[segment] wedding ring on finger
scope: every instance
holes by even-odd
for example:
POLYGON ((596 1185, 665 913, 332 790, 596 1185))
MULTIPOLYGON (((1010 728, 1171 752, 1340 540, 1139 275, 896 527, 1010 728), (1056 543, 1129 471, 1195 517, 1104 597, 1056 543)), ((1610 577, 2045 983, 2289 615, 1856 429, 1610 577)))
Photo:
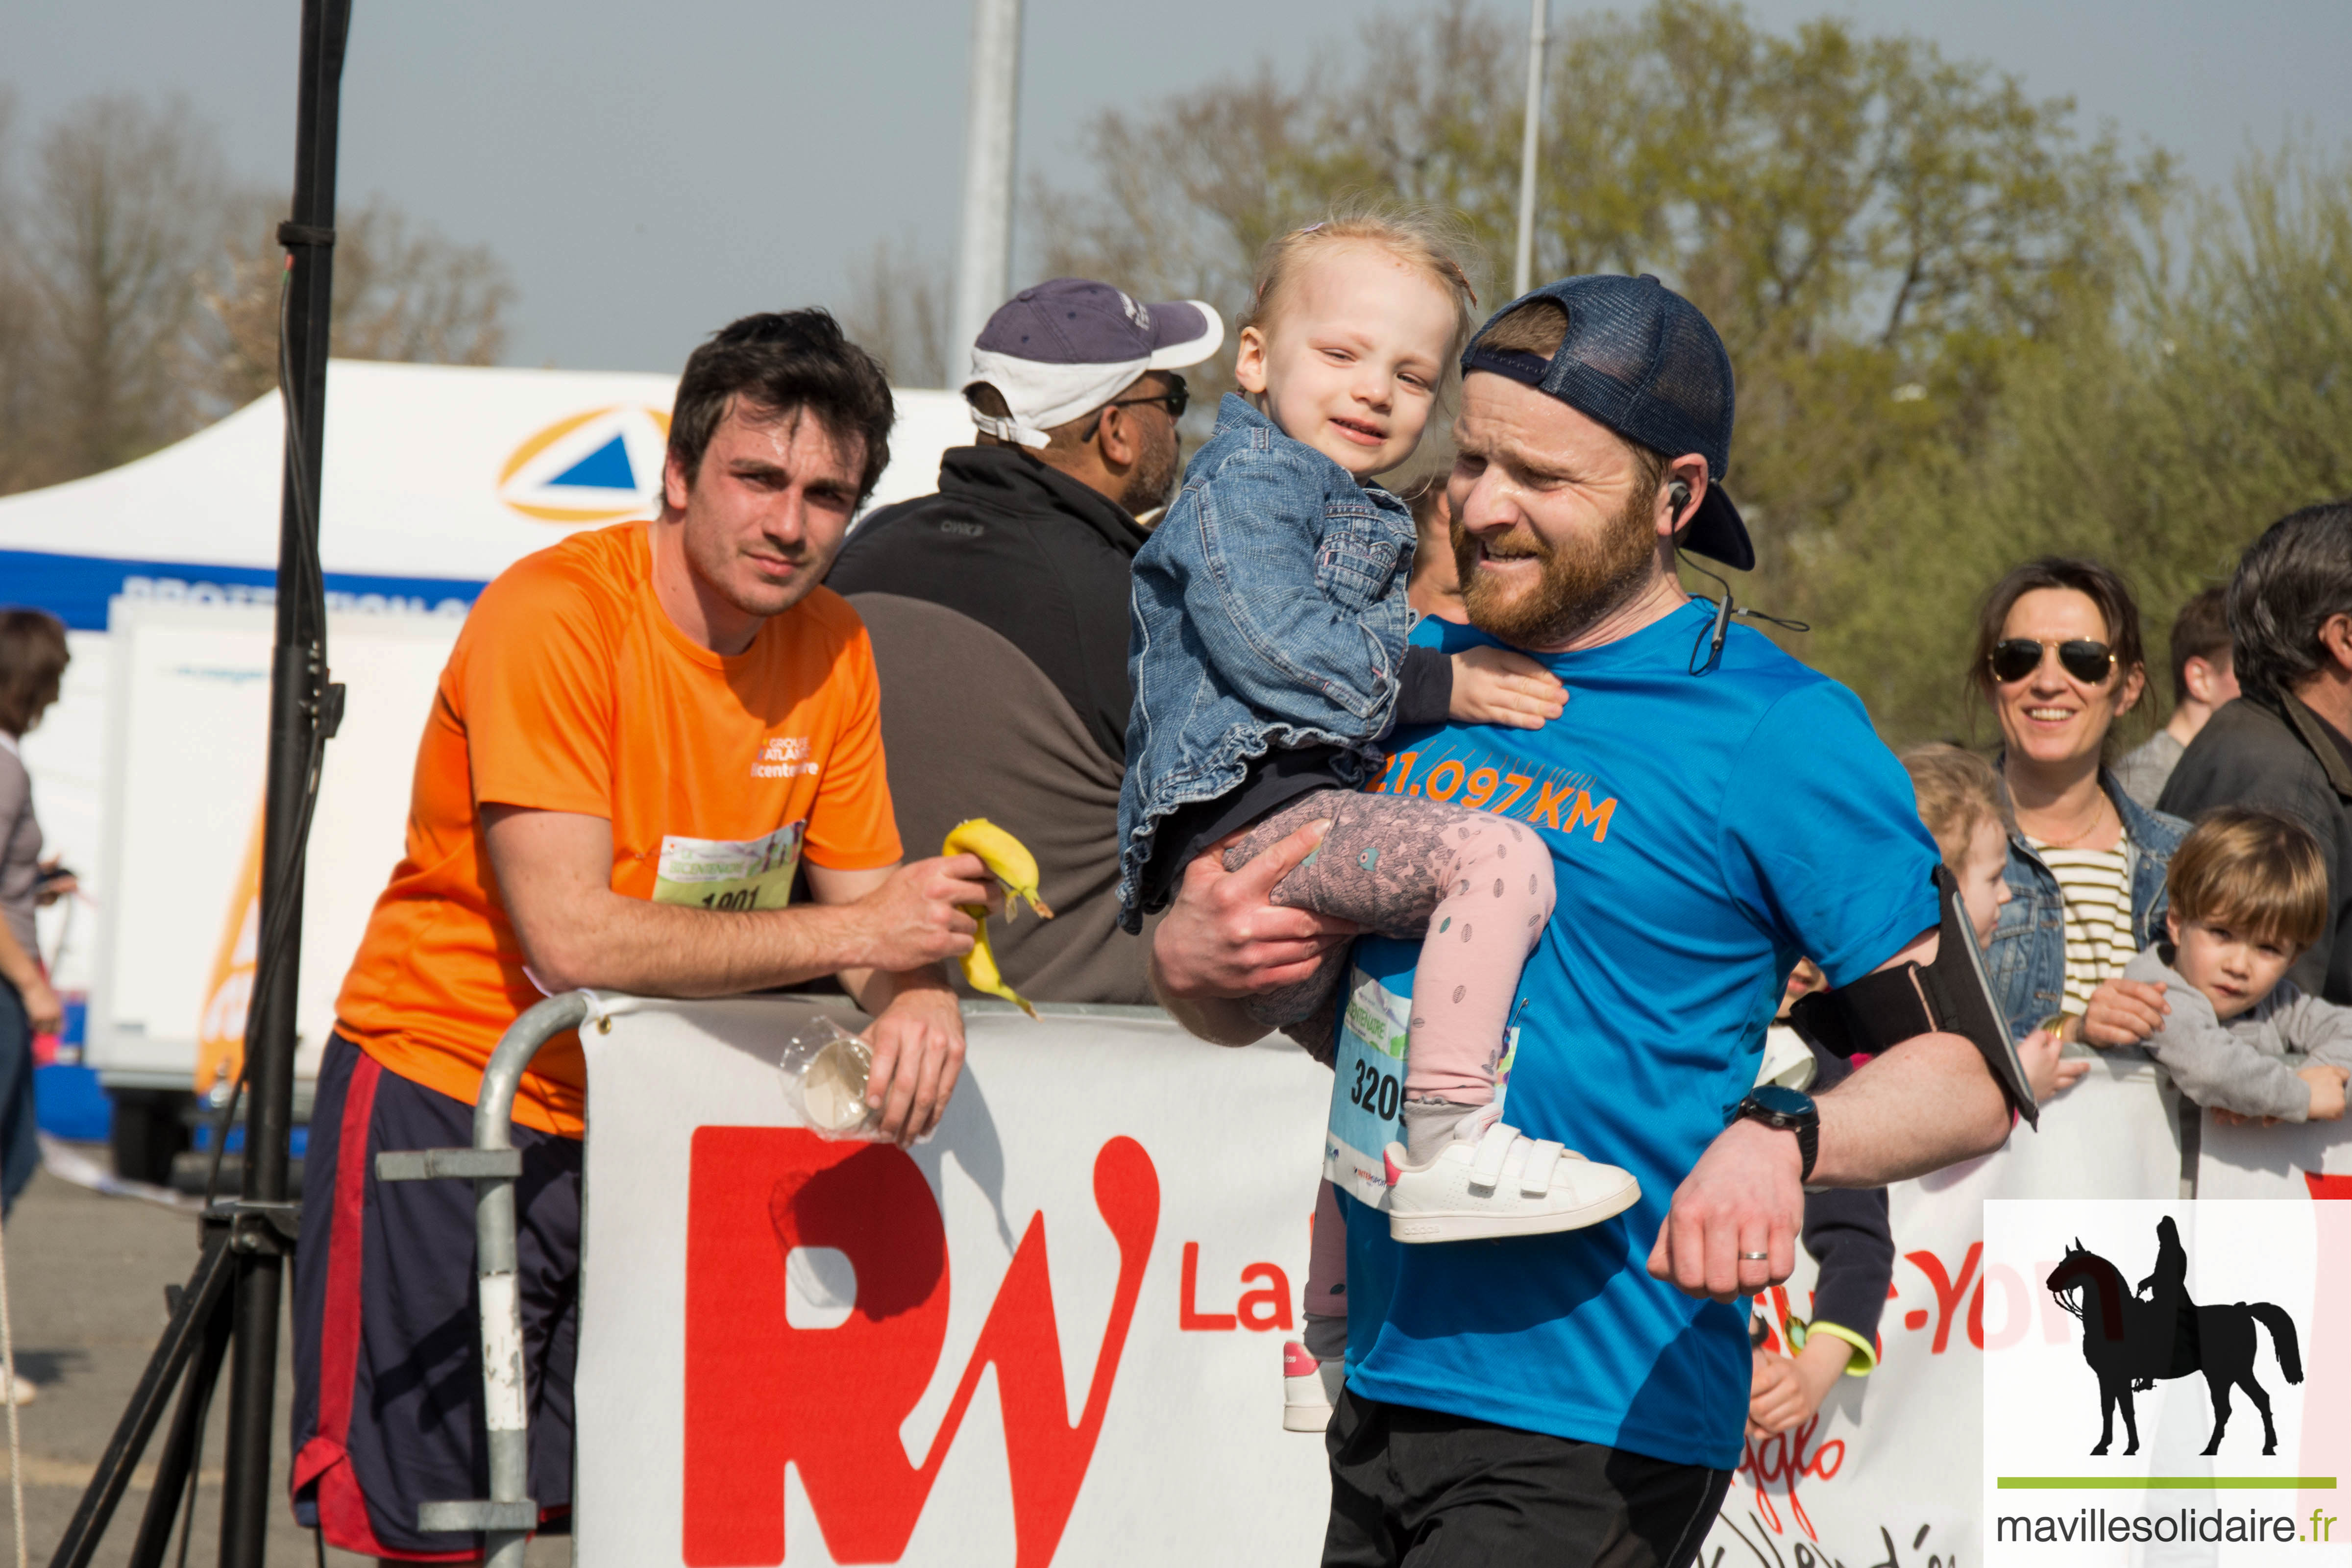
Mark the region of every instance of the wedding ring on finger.
POLYGON ((1755 1252, 1742 1251, 1738 1254, 1738 1260, 1745 1261, 1769 1262, 1769 1252, 1755 1252))

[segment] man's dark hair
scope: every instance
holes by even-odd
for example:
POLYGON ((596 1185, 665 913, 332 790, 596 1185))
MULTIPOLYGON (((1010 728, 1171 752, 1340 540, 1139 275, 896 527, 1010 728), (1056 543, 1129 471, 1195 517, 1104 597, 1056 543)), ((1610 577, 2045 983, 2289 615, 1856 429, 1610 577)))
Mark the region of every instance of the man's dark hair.
POLYGON ((2169 637, 2169 652, 2175 707, 2190 700, 2187 678, 2187 663, 2192 658, 2202 658, 2211 662, 2231 652, 2232 645, 2226 610, 2226 587, 2215 586, 2200 592, 2184 604, 2175 618, 2169 637))
POLYGON ((865 449, 858 500, 869 495, 889 460, 888 438, 896 411, 884 368, 875 356, 848 340, 828 310, 814 308, 743 317, 720 329, 692 353, 680 377, 669 430, 668 448, 692 483, 709 442, 733 400, 739 398, 763 417, 782 418, 802 410, 815 415, 837 439, 858 439, 865 449))
POLYGON ((2274 696, 2287 692, 2324 667, 2318 631, 2335 615, 2352 615, 2352 500, 2336 500, 2303 509, 2273 523, 2245 551, 2228 590, 2228 619, 2232 637, 2235 671, 2242 689, 2274 696))
POLYGON ((58 696, 62 674, 69 659, 66 628, 55 616, 37 609, 13 608, 0 611, 0 732, 19 737, 58 696))

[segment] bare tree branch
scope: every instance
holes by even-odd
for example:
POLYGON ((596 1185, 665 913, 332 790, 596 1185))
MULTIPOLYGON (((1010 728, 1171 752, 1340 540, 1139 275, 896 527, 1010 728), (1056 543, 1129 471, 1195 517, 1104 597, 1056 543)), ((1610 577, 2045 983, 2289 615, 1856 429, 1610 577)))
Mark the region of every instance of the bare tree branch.
POLYGON ((911 232, 897 241, 878 240, 864 266, 852 269, 842 321, 847 334, 882 361, 894 384, 913 387, 946 386, 960 379, 964 367, 947 364, 949 270, 944 258, 922 253, 911 232))

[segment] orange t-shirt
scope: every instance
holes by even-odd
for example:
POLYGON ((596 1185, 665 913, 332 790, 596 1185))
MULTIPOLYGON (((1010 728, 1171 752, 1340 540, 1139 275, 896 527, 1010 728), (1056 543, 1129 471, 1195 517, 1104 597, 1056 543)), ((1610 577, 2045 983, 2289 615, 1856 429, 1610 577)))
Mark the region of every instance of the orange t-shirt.
MULTIPOLYGON (((612 889, 626 896, 717 909, 782 908, 800 856, 835 870, 887 868, 902 856, 885 773, 875 669, 866 628, 845 601, 823 587, 765 624, 744 654, 725 658, 691 642, 673 624, 654 595, 646 524, 631 522, 578 534, 518 563, 488 584, 473 609, 445 668, 418 753, 404 858, 378 901, 337 1004, 340 1031, 394 1073, 472 1104, 495 1042, 540 995, 495 886, 478 808, 491 803, 604 817, 613 825, 612 889)), ((583 1132, 585 1065, 574 1033, 548 1042, 523 1079, 513 1115, 522 1124, 575 1138, 583 1132)))

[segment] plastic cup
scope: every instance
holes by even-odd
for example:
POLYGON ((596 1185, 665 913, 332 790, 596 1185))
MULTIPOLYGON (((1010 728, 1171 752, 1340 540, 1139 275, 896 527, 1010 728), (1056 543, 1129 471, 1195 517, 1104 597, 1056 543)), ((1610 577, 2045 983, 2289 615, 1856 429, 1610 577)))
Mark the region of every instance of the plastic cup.
POLYGON ((873 1113, 865 1100, 872 1062, 872 1050, 865 1041, 821 1014, 787 1040, 779 1063, 788 1100, 805 1124, 824 1137, 838 1139, 877 1136, 867 1128, 873 1113))

